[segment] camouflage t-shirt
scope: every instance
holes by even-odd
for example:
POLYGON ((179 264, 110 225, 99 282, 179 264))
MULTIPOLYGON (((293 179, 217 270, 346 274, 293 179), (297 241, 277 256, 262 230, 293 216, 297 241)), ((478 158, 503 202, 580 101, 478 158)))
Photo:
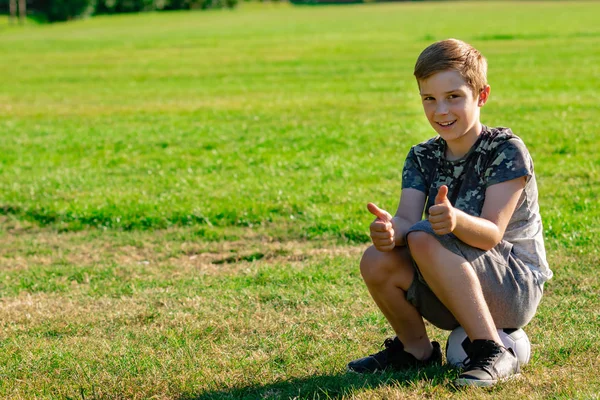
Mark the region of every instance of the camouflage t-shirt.
POLYGON ((546 260, 541 217, 539 212, 538 195, 532 160, 524 142, 507 128, 489 128, 484 125, 482 131, 476 142, 467 154, 460 159, 450 161, 445 158, 446 142, 439 136, 412 147, 405 161, 402 178, 402 188, 412 188, 423 192, 428 196, 425 211, 427 217, 439 189, 443 185, 448 185, 448 198, 455 208, 479 218, 483 207, 486 190, 489 186, 521 177, 527 177, 526 184, 515 210, 506 229, 503 239, 512 244, 514 255, 539 274, 543 282, 553 276, 546 260))

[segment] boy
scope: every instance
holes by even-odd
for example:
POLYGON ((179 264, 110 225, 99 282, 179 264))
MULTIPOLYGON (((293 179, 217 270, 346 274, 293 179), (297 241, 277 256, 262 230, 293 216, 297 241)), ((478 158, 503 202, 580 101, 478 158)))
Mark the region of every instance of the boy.
POLYGON ((462 325, 471 340, 466 367, 455 383, 459 385, 490 386, 518 375, 520 371, 515 355, 503 346, 496 329, 525 327, 535 313, 543 291, 543 283, 553 276, 546 260, 532 160, 523 142, 507 128, 489 128, 480 123, 480 108, 489 100, 490 88, 486 81, 487 61, 477 50, 462 41, 451 39, 432 44, 420 54, 414 69, 426 117, 439 136, 411 148, 404 164, 400 202, 395 217, 370 202, 367 209, 377 217, 369 228, 373 245, 365 251, 360 264, 362 276, 372 297, 398 336, 385 341, 384 351, 350 362, 347 369, 357 372, 372 372, 385 369, 403 369, 441 363, 440 343, 430 342, 422 318, 442 329, 451 330, 462 325), (426 218, 421 220, 424 209, 426 218))

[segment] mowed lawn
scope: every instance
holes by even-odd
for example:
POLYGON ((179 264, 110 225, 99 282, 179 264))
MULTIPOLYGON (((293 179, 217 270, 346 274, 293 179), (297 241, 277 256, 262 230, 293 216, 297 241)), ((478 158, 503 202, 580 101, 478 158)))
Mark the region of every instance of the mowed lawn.
MULTIPOLYGON (((62 24, 15 26, 0 23, 0 221, 0 398, 270 399, 405 398, 600 398, 600 328, 599 227, 600 147, 599 90, 600 62, 600 2, 412 2, 329 7, 295 7, 285 4, 244 5, 232 11, 159 13, 94 18, 62 24), (549 260, 556 277, 545 286, 545 296, 535 319, 525 329, 532 343, 532 358, 519 381, 487 390, 456 390, 451 384, 458 372, 447 367, 370 376, 346 374, 347 361, 374 352, 392 332, 370 299, 357 271, 361 253, 368 245, 368 225, 372 219, 364 207, 370 200, 394 213, 398 201, 402 164, 409 147, 434 135, 423 115, 412 69, 419 52, 434 40, 457 37, 475 45, 488 59, 492 97, 481 113, 484 124, 509 126, 525 141, 534 157, 549 260)), ((427 326, 432 338, 444 343, 449 333, 427 326)))

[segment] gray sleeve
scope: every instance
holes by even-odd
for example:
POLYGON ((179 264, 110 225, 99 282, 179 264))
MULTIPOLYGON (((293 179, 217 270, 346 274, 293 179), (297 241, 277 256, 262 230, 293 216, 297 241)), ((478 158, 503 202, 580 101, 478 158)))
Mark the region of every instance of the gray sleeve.
POLYGON ((511 139, 506 142, 497 148, 490 163, 487 168, 484 175, 486 187, 521 177, 525 176, 529 179, 533 174, 533 164, 531 158, 527 149, 522 141, 518 139, 511 139))
POLYGON ((412 147, 407 156, 404 165, 402 175, 402 189, 410 188, 418 190, 425 193, 428 191, 428 186, 425 172, 421 166, 415 151, 415 147, 412 147))

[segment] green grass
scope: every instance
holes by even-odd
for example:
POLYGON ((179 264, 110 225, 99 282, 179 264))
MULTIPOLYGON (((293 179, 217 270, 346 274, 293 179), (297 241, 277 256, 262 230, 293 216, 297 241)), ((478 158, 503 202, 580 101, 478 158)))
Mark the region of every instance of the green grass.
POLYGON ((489 58, 492 99, 484 112, 484 123, 510 126, 528 142, 537 164, 549 237, 580 242, 584 238, 569 235, 589 229, 596 210, 592 187, 598 180, 598 153, 595 141, 597 92, 591 82, 598 76, 600 61, 594 47, 600 34, 594 22, 597 4, 442 3, 310 8, 279 7, 221 12, 154 14, 131 17, 106 17, 60 25, 4 30, 0 44, 3 60, 0 73, 7 78, 0 96, 3 146, 0 181, 1 212, 71 231, 87 226, 132 229, 194 224, 249 226, 291 222, 287 237, 300 238, 328 235, 366 241, 364 203, 374 200, 391 209, 396 205, 402 161, 411 144, 433 135, 422 114, 411 70, 417 55, 430 41, 454 35, 473 43, 489 58), (565 182, 578 189, 579 199, 570 192, 548 182, 565 182), (445 16, 442 22, 424 23, 434 12, 445 16), (482 24, 462 23, 494 14, 482 24))
MULTIPOLYGON (((63 24, 15 26, 0 23, 0 73, 3 78, 0 105, 0 398, 156 398, 160 399, 293 398, 598 398, 600 360, 597 349, 600 315, 597 238, 600 224, 598 190, 600 157, 597 78, 600 74, 598 2, 439 2, 382 4, 341 7, 294 7, 287 5, 245 5, 234 11, 163 13, 95 18, 63 24), (522 381, 490 390, 455 392, 450 384, 456 372, 445 368, 361 378, 343 373, 347 361, 374 351, 391 331, 370 299, 356 269, 368 240, 366 202, 373 201, 393 212, 398 200, 402 162, 411 145, 433 136, 421 108, 411 69, 420 51, 432 41, 454 36, 476 45, 488 59, 492 96, 482 113, 484 124, 510 126, 527 144, 535 160, 549 260, 556 275, 548 284, 537 316, 526 330, 533 344, 533 358, 522 381)), ((447 334, 428 325, 432 337, 444 342, 447 334)))

